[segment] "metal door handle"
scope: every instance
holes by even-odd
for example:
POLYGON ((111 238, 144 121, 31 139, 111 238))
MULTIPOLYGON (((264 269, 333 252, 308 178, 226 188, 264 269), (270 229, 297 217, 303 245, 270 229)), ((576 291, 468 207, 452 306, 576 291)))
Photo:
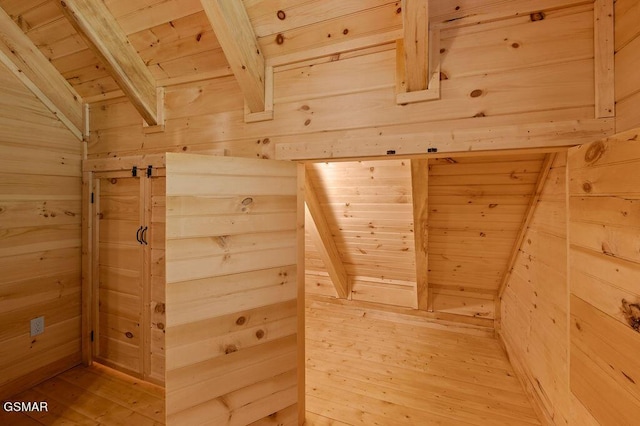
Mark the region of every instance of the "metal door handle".
POLYGON ((136 236, 137 241, 141 244, 143 244, 143 241, 141 239, 140 234, 143 229, 143 226, 140 226, 137 231, 136 236))
POLYGON ((148 242, 146 240, 146 232, 148 229, 148 228, 146 225, 142 231, 141 238, 142 242, 144 245, 148 245, 148 242))

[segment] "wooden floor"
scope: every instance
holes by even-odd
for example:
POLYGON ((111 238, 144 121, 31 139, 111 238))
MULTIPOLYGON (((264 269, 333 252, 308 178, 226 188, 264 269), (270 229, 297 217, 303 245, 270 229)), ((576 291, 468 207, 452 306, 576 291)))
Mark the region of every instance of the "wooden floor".
POLYGON ((133 425, 137 426, 156 425, 164 425, 165 418, 164 405, 164 392, 163 388, 130 377, 94 363, 91 367, 78 366, 8 400, 13 401, 47 401, 49 412, 8 413, 0 408, 0 425, 133 425))
POLYGON ((491 330, 447 326, 410 315, 393 314, 373 309, 343 306, 325 302, 318 298, 308 298, 306 309, 306 359, 307 425, 536 425, 540 424, 508 360, 491 330))

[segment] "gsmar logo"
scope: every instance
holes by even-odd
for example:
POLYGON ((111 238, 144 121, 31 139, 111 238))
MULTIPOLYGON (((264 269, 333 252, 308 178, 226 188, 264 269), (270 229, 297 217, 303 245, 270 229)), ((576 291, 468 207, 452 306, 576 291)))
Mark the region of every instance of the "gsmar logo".
POLYGON ((38 402, 34 401, 32 402, 14 401, 16 402, 7 401, 3 403, 3 407, 4 411, 9 412, 30 412, 35 411, 40 412, 44 411, 44 412, 48 411, 48 403, 40 401, 38 402))

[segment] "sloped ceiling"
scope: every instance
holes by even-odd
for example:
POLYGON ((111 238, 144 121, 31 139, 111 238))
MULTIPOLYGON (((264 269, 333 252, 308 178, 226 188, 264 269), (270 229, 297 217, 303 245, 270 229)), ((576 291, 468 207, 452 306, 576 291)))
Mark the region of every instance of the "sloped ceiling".
MULTIPOLYGON (((429 310, 487 318, 493 318, 495 300, 523 227, 545 163, 546 154, 439 158, 429 160, 427 239, 429 310)), ((308 169, 343 262, 350 278, 352 299, 410 307, 416 307, 416 264, 415 260, 412 185, 410 160, 393 160, 312 164, 308 169)), ((307 238, 307 288, 314 293, 335 296, 325 265, 312 241, 307 238)))

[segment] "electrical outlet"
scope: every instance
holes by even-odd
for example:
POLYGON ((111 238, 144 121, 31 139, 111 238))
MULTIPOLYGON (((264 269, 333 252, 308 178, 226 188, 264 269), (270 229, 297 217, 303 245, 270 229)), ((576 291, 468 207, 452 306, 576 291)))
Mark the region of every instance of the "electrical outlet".
POLYGON ((44 331, 44 317, 43 316, 32 319, 30 323, 30 331, 31 329, 30 335, 33 336, 39 335, 43 333, 44 331))

